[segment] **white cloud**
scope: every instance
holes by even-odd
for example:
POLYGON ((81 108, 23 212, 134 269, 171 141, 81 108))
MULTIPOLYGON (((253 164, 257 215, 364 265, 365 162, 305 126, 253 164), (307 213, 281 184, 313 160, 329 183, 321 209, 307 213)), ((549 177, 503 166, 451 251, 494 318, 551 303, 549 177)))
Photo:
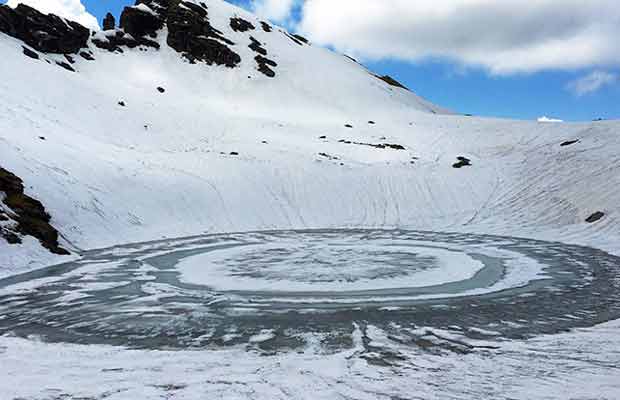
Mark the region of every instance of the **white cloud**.
POLYGON ((16 7, 20 3, 26 4, 46 14, 52 13, 67 19, 75 21, 91 29, 96 30, 100 29, 97 19, 91 14, 86 11, 80 0, 8 0, 7 4, 12 7, 16 7))
POLYGON ((583 77, 569 83, 567 87, 570 90, 577 96, 583 96, 597 91, 605 86, 613 84, 618 80, 617 75, 603 71, 593 71, 593 72, 583 77))
POLYGON ((543 116, 537 119, 538 122, 547 123, 559 123, 564 122, 564 121, 560 119, 552 118, 545 116, 543 116))
POLYGON ((297 0, 252 0, 251 7, 254 12, 259 16, 263 18, 279 22, 286 21, 290 16, 293 8, 297 0))
POLYGON ((306 0, 302 9, 302 16, 298 29, 316 43, 333 46, 339 50, 366 59, 394 58, 413 61, 438 58, 449 59, 466 66, 480 66, 495 74, 525 73, 549 69, 572 69, 620 64, 620 8, 617 0, 365 0, 306 0))

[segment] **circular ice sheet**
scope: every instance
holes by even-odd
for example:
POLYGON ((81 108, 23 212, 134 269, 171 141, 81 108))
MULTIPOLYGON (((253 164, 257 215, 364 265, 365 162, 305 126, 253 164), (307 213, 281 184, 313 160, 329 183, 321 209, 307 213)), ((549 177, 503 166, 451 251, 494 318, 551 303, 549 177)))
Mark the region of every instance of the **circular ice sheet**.
POLYGON ((319 231, 289 231, 225 234, 140 244, 90 252, 80 260, 0 281, 0 334, 35 335, 49 341, 110 344, 151 348, 195 348, 243 343, 271 350, 302 347, 309 334, 320 336, 326 349, 347 347, 352 343, 355 327, 366 323, 386 330, 403 342, 420 345, 436 339, 414 339, 424 328, 457 331, 462 335, 497 340, 526 337, 595 324, 620 317, 620 258, 592 248, 525 239, 481 235, 403 231, 361 230, 323 230, 319 231))

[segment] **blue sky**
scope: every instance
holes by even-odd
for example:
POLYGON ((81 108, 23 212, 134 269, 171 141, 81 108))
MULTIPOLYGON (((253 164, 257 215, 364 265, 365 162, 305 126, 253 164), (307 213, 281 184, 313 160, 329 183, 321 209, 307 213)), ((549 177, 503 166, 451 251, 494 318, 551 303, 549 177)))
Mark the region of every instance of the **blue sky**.
MULTIPOLYGON (((565 68, 561 65, 553 64, 531 67, 528 63, 521 70, 497 72, 497 61, 486 61, 484 56, 471 63, 462 62, 460 53, 456 58, 400 56, 408 52, 407 43, 392 50, 390 54, 375 54, 375 48, 365 48, 356 55, 356 42, 345 37, 326 36, 321 30, 321 24, 313 26, 312 21, 301 23, 300 0, 259 0, 275 3, 290 3, 294 6, 287 18, 276 22, 292 27, 299 25, 299 29, 313 30, 329 48, 352 49, 354 56, 361 59, 366 66, 378 73, 391 75, 420 95, 435 103, 459 112, 477 115, 529 119, 535 119, 543 115, 570 121, 585 121, 599 118, 620 119, 620 68, 609 63, 602 67, 593 62, 590 66, 587 61, 573 68, 565 68), (591 86, 575 83, 591 75, 607 77, 604 84, 591 86), (576 87, 586 87, 580 92, 575 90, 576 87)), ((81 0, 88 11, 100 21, 108 10, 118 17, 124 6, 133 4, 134 0, 81 0)), ((231 0, 231 2, 246 8, 250 8, 249 0, 231 0)), ((333 12, 335 4, 346 4, 348 0, 343 0, 339 3, 329 3, 323 0, 333 12)), ((567 21, 574 22, 575 16, 567 15, 567 21)), ((602 4, 607 0, 592 0, 602 4)), ((469 53, 461 56, 468 60, 469 53)), ((423 35, 419 31, 410 34, 423 35)), ((497 30, 504 29, 499 24, 497 30)))

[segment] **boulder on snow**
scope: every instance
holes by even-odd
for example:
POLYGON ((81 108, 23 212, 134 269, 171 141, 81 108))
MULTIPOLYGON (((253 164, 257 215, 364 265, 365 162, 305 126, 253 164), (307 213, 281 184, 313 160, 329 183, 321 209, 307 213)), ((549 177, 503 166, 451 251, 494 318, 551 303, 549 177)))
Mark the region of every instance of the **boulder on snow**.
POLYGON ((471 160, 465 157, 461 156, 457 157, 458 162, 454 164, 453 163, 453 168, 459 169, 467 166, 471 166, 471 160))
POLYGON ((87 47, 90 31, 79 23, 61 18, 52 14, 44 14, 33 8, 23 4, 19 4, 14 9, 6 5, 0 5, 0 31, 21 40, 34 49, 41 52, 61 54, 78 53, 80 49, 87 47))
POLYGON ((605 215, 606 214, 600 211, 597 211, 588 217, 586 220, 587 223, 594 223, 604 218, 605 215))
POLYGON ((561 147, 569 146, 580 142, 580 140, 578 139, 574 140, 572 140, 566 141, 560 144, 561 147))

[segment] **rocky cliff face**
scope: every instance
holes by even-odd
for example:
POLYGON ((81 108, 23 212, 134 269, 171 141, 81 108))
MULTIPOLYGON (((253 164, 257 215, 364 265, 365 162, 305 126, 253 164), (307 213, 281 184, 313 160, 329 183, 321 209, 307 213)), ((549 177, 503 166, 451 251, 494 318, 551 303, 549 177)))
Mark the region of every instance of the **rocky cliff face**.
POLYGON ((65 20, 52 14, 48 15, 43 14, 35 9, 20 3, 15 9, 5 5, 0 5, 0 31, 20 40, 35 49, 44 53, 67 54, 78 53, 80 49, 86 47, 90 34, 89 30, 76 22, 65 20))
MULTIPOLYGON (((209 65, 221 65, 231 68, 236 67, 241 61, 241 57, 229 47, 236 44, 211 25, 209 18, 209 10, 205 3, 197 3, 175 0, 138 0, 135 6, 127 7, 122 12, 119 23, 119 28, 115 28, 115 21, 112 15, 108 14, 103 22, 104 31, 92 35, 92 45, 114 52, 123 52, 123 48, 133 48, 141 46, 157 49, 161 46, 155 40, 158 33, 165 25, 168 29, 167 44, 192 63, 203 62, 209 65)), ((88 29, 75 22, 65 20, 52 14, 47 15, 25 5, 20 5, 14 9, 2 4, 0 8, 0 31, 22 40, 28 45, 39 52, 58 54, 73 54, 82 53, 88 57, 92 54, 82 51, 88 47, 91 35, 88 29)), ((231 18, 231 25, 237 33, 256 29, 251 23, 240 18, 231 18)), ((267 65, 275 66, 273 61, 261 58, 257 60, 258 70, 271 78, 276 74, 267 65)), ((33 58, 39 58, 29 49, 24 49, 33 58)), ((67 64, 62 67, 72 70, 67 64)))

